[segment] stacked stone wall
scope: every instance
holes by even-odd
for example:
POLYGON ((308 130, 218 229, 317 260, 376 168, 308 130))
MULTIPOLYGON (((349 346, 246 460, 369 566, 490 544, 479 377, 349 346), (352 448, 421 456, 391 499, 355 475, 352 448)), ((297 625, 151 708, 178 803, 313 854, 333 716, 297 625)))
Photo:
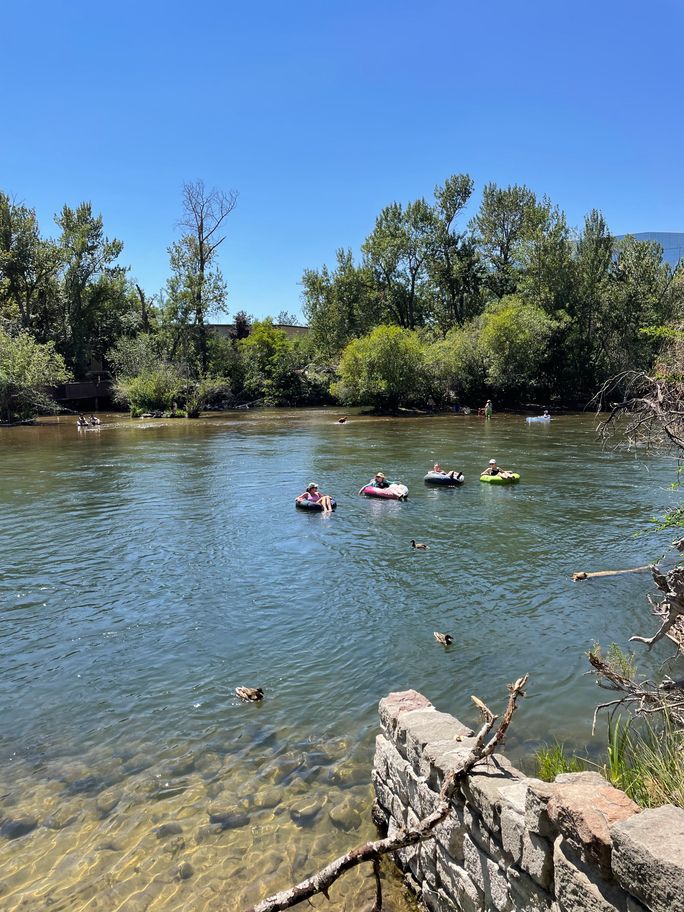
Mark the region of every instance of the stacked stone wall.
MULTIPOLYGON (((562 774, 551 784, 524 775, 499 753, 476 766, 452 801, 452 814, 436 831, 436 837, 396 853, 406 881, 430 912, 514 912, 613 912, 684 912, 684 810, 670 806, 641 811, 624 793, 612 787, 597 772, 562 774)), ((376 818, 391 834, 422 819, 435 808, 444 775, 460 765, 474 743, 474 732, 450 715, 438 711, 424 696, 412 690, 388 695, 380 704, 382 732, 377 738, 373 777, 376 818)))

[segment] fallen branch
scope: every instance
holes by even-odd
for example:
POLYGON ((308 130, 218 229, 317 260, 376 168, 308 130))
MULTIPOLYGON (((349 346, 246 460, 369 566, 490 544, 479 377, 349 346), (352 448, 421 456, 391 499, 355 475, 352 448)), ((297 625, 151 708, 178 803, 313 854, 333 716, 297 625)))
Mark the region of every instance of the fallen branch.
POLYGON ((612 664, 604 659, 599 649, 588 653, 588 659, 596 674, 598 684, 610 690, 621 692, 624 696, 614 700, 601 704, 595 708, 592 729, 592 735, 595 728, 598 711, 602 709, 624 705, 630 705, 637 716, 646 713, 663 713, 669 716, 677 728, 684 728, 684 693, 681 686, 676 682, 671 682, 671 686, 664 687, 649 681, 636 681, 628 677, 612 664))
POLYGON ((591 578, 611 576, 624 574, 646 572, 652 570, 651 565, 634 568, 618 570, 611 570, 592 572, 575 572, 572 577, 573 581, 579 581, 591 578))
MULTIPOLYGON (((328 898, 328 890, 345 872, 367 861, 376 862, 381 856, 432 838, 434 829, 452 812, 451 799, 459 784, 476 764, 490 757, 504 737, 517 706, 518 699, 523 697, 528 674, 509 686, 509 696, 507 706, 498 728, 487 741, 497 718, 479 698, 472 698, 483 715, 483 723, 477 734, 474 746, 459 768, 450 772, 445 778, 439 793, 438 803, 434 811, 410 829, 399 829, 393 836, 368 842, 346 853, 298 884, 271 896, 250 908, 245 912, 276 912, 293 907, 317 894, 322 894, 328 898)), ((376 872, 376 910, 379 910, 378 878, 376 872)))

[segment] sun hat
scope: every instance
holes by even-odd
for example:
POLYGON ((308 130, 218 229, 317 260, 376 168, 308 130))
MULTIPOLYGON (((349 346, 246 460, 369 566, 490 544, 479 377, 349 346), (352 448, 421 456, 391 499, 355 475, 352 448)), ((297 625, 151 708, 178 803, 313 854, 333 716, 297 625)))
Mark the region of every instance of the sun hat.
POLYGON ((318 488, 318 486, 317 484, 312 482, 307 486, 307 490, 311 488, 318 488))
POLYGON ((377 472, 375 477, 380 477, 384 478, 385 477, 384 473, 380 472, 377 472))
POLYGON ((494 465, 496 464, 496 460, 494 459, 490 459, 489 462, 490 465, 494 465))

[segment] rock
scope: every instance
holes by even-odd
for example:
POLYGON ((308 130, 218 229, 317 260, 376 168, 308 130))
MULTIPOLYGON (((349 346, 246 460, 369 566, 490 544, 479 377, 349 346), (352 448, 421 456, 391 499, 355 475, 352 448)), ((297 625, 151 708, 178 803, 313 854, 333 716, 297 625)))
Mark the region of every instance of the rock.
POLYGON ((638 813, 638 806, 622 792, 612 786, 596 773, 577 773, 562 775, 555 783, 556 789, 546 805, 549 818, 566 838, 570 846, 584 858, 597 864, 603 876, 608 879, 612 878, 611 863, 612 842, 609 827, 638 813))
POLYGON ((370 777, 370 771, 365 764, 346 762, 338 766, 331 772, 330 779, 331 783, 341 788, 350 788, 355 786, 368 784, 370 777))
POLYGON ((475 807, 482 816, 488 828, 497 836, 500 831, 500 810, 502 799, 501 791, 526 779, 522 773, 514 768, 503 756, 493 756, 484 764, 479 764, 463 783, 462 791, 465 799, 475 807))
POLYGON ((121 791, 117 789, 109 789, 99 794, 95 803, 98 816, 102 819, 106 818, 118 804, 122 795, 121 791))
POLYGON ((351 803, 346 800, 332 808, 329 812, 329 817, 332 823, 336 828, 345 832, 356 830, 360 827, 362 820, 361 815, 351 803))
POLYGON ((297 826, 303 827, 307 827, 311 826, 321 811, 321 805, 317 802, 311 802, 311 803, 303 805, 290 809, 290 817, 297 826))
POLYGON ((255 809, 268 809, 276 807, 280 804, 282 796, 282 791, 274 787, 261 788, 250 797, 250 806, 255 809))
POLYGON ((393 692, 379 702, 379 713, 381 722, 391 739, 396 728, 397 721, 401 714, 414 710, 433 706, 428 699, 414 689, 400 692, 393 692))
POLYGON ((596 869, 584 861, 572 851, 562 836, 558 836, 554 845, 554 892, 561 912, 623 912, 627 907, 627 897, 614 882, 609 882, 602 878, 596 869))
POLYGON ((552 897, 550 893, 540 888, 527 874, 515 867, 510 867, 507 872, 507 876, 513 901, 514 908, 526 912, 548 912, 552 907, 552 897))
POLYGON ((176 822, 167 822, 157 827, 154 831, 158 839, 162 840, 168 838, 168 837, 182 834, 183 830, 180 824, 176 822))
POLYGON ((33 831, 37 827, 38 821, 34 816, 26 814, 11 818, 4 818, 0 824, 0 834, 8 839, 14 839, 19 838, 33 831))
POLYGON ((471 730, 449 714, 438 711, 432 707, 402 712, 397 718, 394 736, 397 746, 404 749, 406 757, 409 762, 414 763, 419 759, 425 746, 429 743, 448 741, 454 744, 459 740, 474 735, 471 730))
POLYGON ((77 820, 78 816, 73 810, 68 807, 57 807, 54 812, 49 815, 44 819, 43 824, 46 828, 54 830, 60 830, 70 825, 77 820))
POLYGON ((611 829, 613 844, 612 862, 614 874, 621 885, 654 912, 684 912, 684 809, 668 805, 653 809, 645 809, 638 814, 615 824, 611 829))
POLYGON ((236 806, 211 806, 208 810, 209 819, 211 824, 218 824, 223 829, 235 829, 247 825, 250 821, 250 816, 242 809, 236 806))
POLYGON ((527 829, 553 841, 558 836, 558 830, 555 824, 550 819, 547 811, 548 803, 560 787, 554 783, 549 783, 534 779, 527 779, 528 788, 526 793, 525 810, 525 825, 527 829))
POLYGON ((176 876, 181 880, 186 880, 192 877, 195 871, 189 861, 184 861, 179 864, 176 871, 176 876))
POLYGON ((464 870, 474 884, 484 895, 488 901, 486 908, 496 910, 496 912, 507 912, 511 905, 509 887, 504 871, 484 853, 480 850, 467 833, 464 838, 464 870))

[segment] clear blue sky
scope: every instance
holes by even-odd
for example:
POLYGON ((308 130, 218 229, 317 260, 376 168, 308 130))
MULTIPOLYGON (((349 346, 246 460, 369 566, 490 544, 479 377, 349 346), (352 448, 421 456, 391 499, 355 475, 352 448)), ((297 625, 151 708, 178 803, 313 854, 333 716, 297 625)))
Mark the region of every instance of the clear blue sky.
POLYGON ((89 200, 103 215, 107 234, 124 240, 123 260, 150 294, 161 289, 168 275, 167 247, 177 235, 182 181, 202 178, 207 185, 240 192, 221 253, 221 267, 228 282, 230 314, 242 308, 259 316, 299 310, 302 269, 333 262, 337 246, 359 247, 383 205, 429 195, 451 173, 468 172, 476 181, 475 209, 484 182, 524 183, 559 204, 576 227, 591 207, 602 209, 613 232, 684 229, 684 135, 682 57, 684 6, 680 0, 563 2, 532 0, 473 2, 457 0, 262 3, 198 2, 5 1, 0 9, 2 107, 0 143, 0 188, 36 209, 44 232, 54 232, 53 217, 63 204, 89 200))

